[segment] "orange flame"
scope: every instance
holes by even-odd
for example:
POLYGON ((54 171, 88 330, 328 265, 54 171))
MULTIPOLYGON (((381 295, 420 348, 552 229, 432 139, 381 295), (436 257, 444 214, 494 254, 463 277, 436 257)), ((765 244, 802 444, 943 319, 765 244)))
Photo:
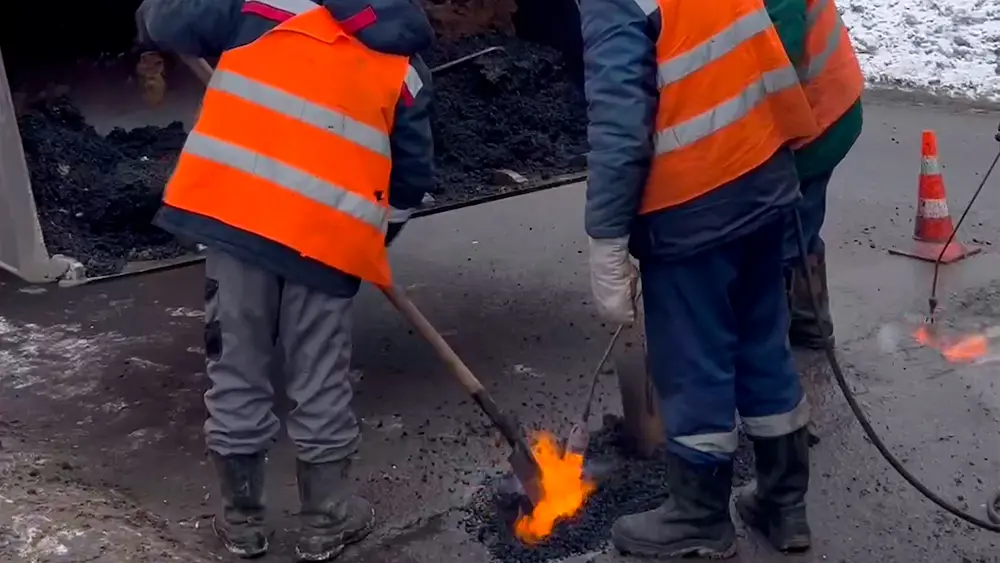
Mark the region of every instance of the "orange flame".
POLYGON ((931 347, 939 351, 950 363, 969 363, 985 357, 989 351, 989 341, 986 336, 979 334, 966 335, 955 339, 940 339, 924 326, 920 326, 913 334, 914 338, 919 344, 931 347))
POLYGON ((535 435, 532 450, 541 470, 541 481, 542 499, 535 506, 530 514, 520 516, 515 523, 515 533, 520 540, 528 544, 534 544, 551 534, 556 523, 577 513, 591 493, 596 489, 596 485, 583 477, 583 455, 561 452, 554 435, 544 432, 540 432, 535 435))

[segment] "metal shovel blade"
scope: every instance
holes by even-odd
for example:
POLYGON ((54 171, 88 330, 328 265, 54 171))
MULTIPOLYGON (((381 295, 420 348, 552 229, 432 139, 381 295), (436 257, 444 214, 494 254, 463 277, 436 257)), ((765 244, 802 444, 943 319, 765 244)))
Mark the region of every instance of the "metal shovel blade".
POLYGON ((525 495, 530 502, 532 508, 540 502, 543 496, 541 480, 541 470, 530 450, 523 440, 519 440, 512 445, 512 452, 508 459, 514 475, 518 480, 525 495))

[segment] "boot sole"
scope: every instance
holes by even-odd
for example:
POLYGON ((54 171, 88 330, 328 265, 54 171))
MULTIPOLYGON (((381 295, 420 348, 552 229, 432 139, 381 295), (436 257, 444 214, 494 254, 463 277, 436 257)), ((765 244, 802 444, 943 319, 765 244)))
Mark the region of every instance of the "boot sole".
POLYGON ((672 547, 668 548, 654 544, 649 544, 627 540, 619 540, 613 541, 617 550, 623 555, 660 559, 671 559, 695 556, 701 558, 719 560, 732 558, 736 555, 737 547, 734 539, 726 546, 716 546, 710 547, 701 542, 682 542, 672 547))
POLYGON ((739 502, 736 502, 736 510, 745 526, 766 541, 772 548, 784 554, 795 554, 807 552, 811 549, 811 538, 807 537, 796 537, 779 545, 772 541, 768 534, 757 523, 757 517, 754 513, 739 502))
POLYGON ((222 543, 228 553, 243 559, 254 559, 262 557, 267 554, 269 547, 269 542, 267 536, 264 537, 264 542, 262 547, 255 550, 245 549, 226 540, 217 525, 217 520, 213 518, 212 523, 213 531, 222 543))
POLYGON ((342 554, 348 546, 361 542, 370 535, 374 528, 375 524, 375 512, 372 508, 370 517, 362 529, 344 532, 340 540, 340 544, 336 548, 319 553, 305 553, 296 546, 296 554, 298 561, 305 562, 323 562, 332 560, 342 554))

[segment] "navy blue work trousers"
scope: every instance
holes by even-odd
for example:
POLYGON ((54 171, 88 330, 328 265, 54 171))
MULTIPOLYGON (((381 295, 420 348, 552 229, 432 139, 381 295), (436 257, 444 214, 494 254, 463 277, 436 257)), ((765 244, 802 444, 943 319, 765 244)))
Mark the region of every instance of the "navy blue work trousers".
POLYGON ((690 257, 674 261, 645 260, 640 263, 650 372, 661 401, 661 412, 667 436, 667 449, 694 464, 715 464, 729 460, 737 447, 737 412, 749 436, 767 438, 789 434, 808 423, 808 408, 787 341, 788 315, 782 271, 782 247, 785 221, 781 217, 744 236, 690 257))
MULTIPOLYGON (((801 198, 798 205, 806 248, 807 254, 823 254, 825 250, 825 245, 820 233, 825 220, 827 196, 827 188, 832 176, 832 171, 824 174, 800 181, 801 198)), ((787 266, 797 269, 800 265, 798 259, 799 254, 797 239, 791 213, 785 223, 783 246, 783 258, 787 266)))

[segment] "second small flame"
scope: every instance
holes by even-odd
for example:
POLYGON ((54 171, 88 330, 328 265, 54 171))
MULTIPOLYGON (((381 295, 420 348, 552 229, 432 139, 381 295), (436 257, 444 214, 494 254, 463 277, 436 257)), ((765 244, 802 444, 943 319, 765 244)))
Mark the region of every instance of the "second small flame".
POLYGON ((928 329, 925 324, 916 329, 913 335, 918 344, 931 347, 939 351, 946 360, 953 363, 971 363, 986 357, 989 352, 989 339, 984 334, 969 334, 955 338, 947 339, 940 338, 932 331, 928 329))

